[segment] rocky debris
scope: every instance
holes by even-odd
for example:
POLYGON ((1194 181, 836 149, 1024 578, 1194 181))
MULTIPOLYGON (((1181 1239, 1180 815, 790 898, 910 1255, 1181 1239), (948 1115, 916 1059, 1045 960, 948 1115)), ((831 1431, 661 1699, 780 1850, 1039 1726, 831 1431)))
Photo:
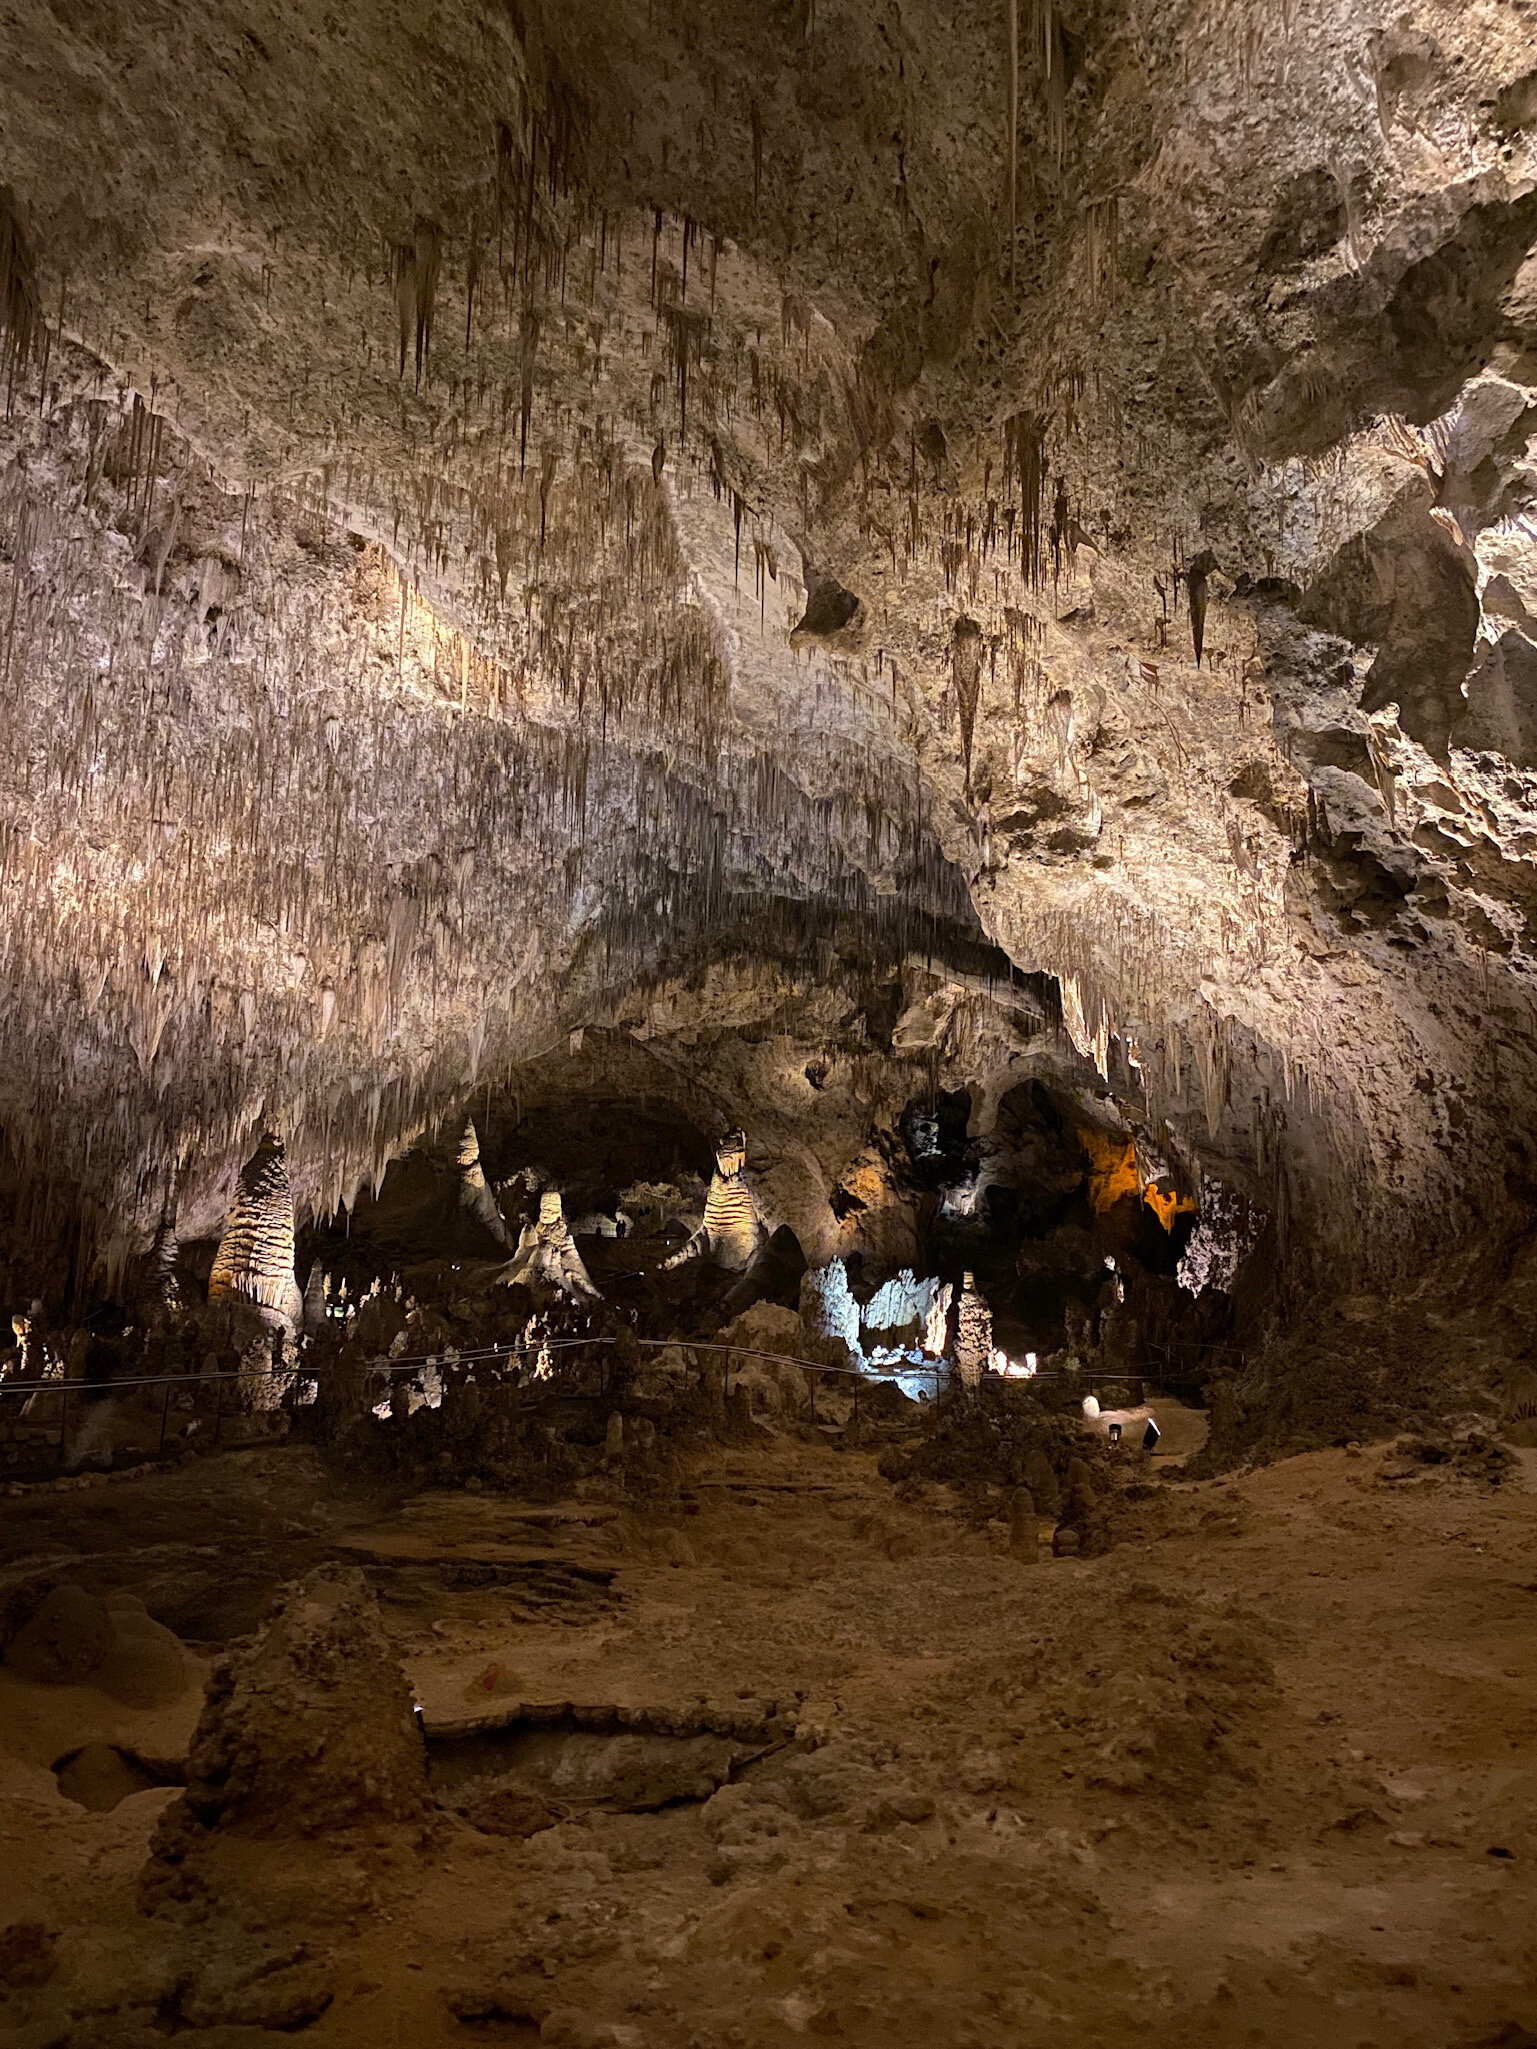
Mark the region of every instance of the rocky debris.
POLYGON ((731 1390, 745 1392, 751 1417, 758 1422, 792 1420, 806 1414, 809 1404, 805 1370, 795 1360, 818 1357, 829 1349, 824 1339, 814 1339, 816 1350, 808 1350, 808 1334, 797 1311, 765 1301, 753 1305, 722 1327, 714 1342, 739 1348, 726 1361, 731 1390))
POLYGON ((547 1739, 530 1761, 523 1750, 525 1772, 539 1765, 541 1778, 555 1799, 571 1807, 601 1807, 617 1812, 644 1812, 683 1802, 706 1800, 751 1751, 727 1739, 710 1736, 671 1738, 643 1735, 599 1736, 575 1734, 547 1739))
POLYGON ((381 1628, 377 1608, 360 1570, 321 1567, 300 1581, 254 1646, 225 1660, 215 1669, 188 1757, 186 1793, 161 1817, 143 1882, 147 1904, 186 1899, 205 1878, 212 1850, 239 1837, 273 1842, 338 1837, 359 1830, 420 1825, 428 1811, 425 1760, 408 1690, 381 1628))
POLYGON ((903 1825, 918 1826, 935 1815, 935 1801, 893 1768, 890 1750, 867 1739, 840 1737, 809 1753, 793 1752, 775 1758, 743 1780, 720 1788, 702 1809, 702 1824, 718 1850, 707 1871, 712 1883, 720 1886, 742 1875, 761 1875, 781 1867, 807 1828, 849 1829, 876 1835, 903 1825))
POLYGON ((469 2025, 508 2024, 542 2032, 542 2023, 551 2015, 552 2009, 547 1986, 535 1978, 507 1978, 491 1983, 452 1987, 445 1994, 445 2004, 456 2019, 469 2025))
POLYGON ((519 1701, 478 1715, 453 1719, 433 1718, 425 1725, 429 1745, 436 1746, 466 1739, 566 1726, 594 1734, 643 1733, 671 1739, 711 1736, 750 1746, 784 1742, 796 1734, 796 1719, 776 1701, 751 1701, 734 1709, 703 1704, 682 1708, 559 1701, 519 1701))
POLYGON ((1413 1436, 1392 1446, 1390 1456, 1378 1471, 1381 1480, 1398 1481, 1442 1477, 1475 1480, 1496 1488, 1509 1476, 1516 1465, 1511 1453, 1502 1445, 1475 1431, 1462 1435, 1413 1436))
POLYGON ((893 1481, 942 1480, 968 1490, 984 1486, 1029 1488, 1043 1519, 1058 1515, 1060 1490, 1072 1461, 1099 1468, 1108 1460, 1104 1446, 1084 1433, 1080 1417, 1050 1410, 1029 1391, 1029 1384, 989 1383, 981 1400, 943 1400, 914 1443, 888 1447, 880 1456, 880 1471, 893 1481))
POLYGON ((328 2009, 335 1996, 335 1972, 326 1964, 311 1958, 302 1942, 283 1952, 254 1959, 215 1961, 181 1992, 172 2009, 176 2018, 187 2029, 247 2028, 292 2034, 308 2026, 328 2009))
POLYGON ((524 1839, 556 1825, 562 1817, 562 1810, 551 1806, 535 1788, 506 1778, 467 1782, 456 1790, 449 1804, 476 1830, 486 1834, 524 1839))

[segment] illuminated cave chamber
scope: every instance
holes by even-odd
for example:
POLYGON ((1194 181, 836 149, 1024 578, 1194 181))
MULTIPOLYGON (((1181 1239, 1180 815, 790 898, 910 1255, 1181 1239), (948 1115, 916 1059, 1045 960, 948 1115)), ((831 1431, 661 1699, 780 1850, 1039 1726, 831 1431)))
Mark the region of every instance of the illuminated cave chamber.
MULTIPOLYGON (((583 0, 436 24, 429 112, 414 59, 383 30, 365 59, 325 32, 296 80, 254 31, 241 72, 165 52, 99 133, 37 115, 22 60, 5 83, 0 248, 3 473, 0 1055, 9 1375, 118 1378, 245 1360, 280 1414, 328 1400, 304 1356, 348 1325, 438 1319, 444 1344, 525 1327, 548 1349, 574 1301, 525 1302, 518 1246, 591 1281, 584 1312, 662 1341, 781 1311, 871 1370, 954 1353, 963 1308, 1005 1365, 1231 1382, 1220 1430, 1262 1434, 1317 1303, 1384 1293, 1457 1260, 1456 1285, 1502 1286, 1531 1205, 1525 872, 1532 856, 1532 201, 1514 168, 1525 117, 1487 80, 1455 206, 1396 168, 1325 190, 1349 135, 1294 163, 1285 118, 1222 199, 1223 283, 1193 287, 1173 144, 1186 84, 1135 82, 1110 8, 1036 6, 985 115, 962 80, 1000 75, 980 17, 902 50, 856 8, 764 51, 707 5, 649 29, 583 0), (682 1252, 736 1219, 762 1253, 729 1281, 682 1252), (742 1129, 746 1178, 717 1177, 719 1139, 742 1129), (1124 94, 1151 110, 1133 142, 1114 125, 1124 94), (240 136, 285 138, 260 177, 240 136), (173 139, 155 128, 163 104, 195 110, 173 139)), ((32 56, 77 83, 132 33, 106 20, 32 56)), ((1404 55, 1393 106, 1433 89, 1404 55)))

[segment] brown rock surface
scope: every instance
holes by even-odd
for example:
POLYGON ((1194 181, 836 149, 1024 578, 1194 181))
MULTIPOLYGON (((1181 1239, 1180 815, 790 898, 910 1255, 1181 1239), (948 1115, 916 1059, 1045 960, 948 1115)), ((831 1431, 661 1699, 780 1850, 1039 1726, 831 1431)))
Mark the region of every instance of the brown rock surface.
POLYGON ((5 1648, 5 1666, 19 1677, 38 1683, 56 1685, 77 1684, 96 1675, 114 1645, 114 1620, 105 1604, 74 1586, 65 1585, 48 1594, 32 1616, 13 1635, 5 1648))
POLYGON ((15 0, 0 23, 0 1317, 19 1342, 0 1358, 0 1829, 19 1904, 0 1941, 1 2033, 68 2049, 312 2032, 317 2045, 534 2038, 615 2049, 769 2049, 800 2037, 982 2049, 1521 2044, 1532 2032, 1531 1564, 1537 1247, 1537 74, 1530 0, 761 0, 151 4, 15 0), (902 1269, 985 1295, 1008 1377, 888 1354, 879 1394, 785 1362, 852 1363, 860 1306, 902 1269), (668 1259, 698 1222, 716 1140, 740 1124, 779 1264, 735 1295, 668 1259), (484 1256, 559 1187, 602 1296, 541 1320, 484 1256), (412 1721, 406 1667, 432 1716, 518 1705, 456 1806, 412 1721), (180 1795, 114 1796, 185 1741, 195 1655, 221 1650, 180 1795), (792 1307, 802 1262, 835 1277, 841 1336, 811 1337, 792 1307), (1109 1428, 1170 1417, 1156 1460, 1109 1428), (726 1711, 772 1701, 745 1750, 726 1711))
MULTIPOLYGON (((1537 1818, 1524 1770, 1531 1637, 1523 1616, 1535 1500, 1525 1451, 1497 1487, 1459 1458, 1425 1459, 1417 1437, 1389 1449, 1321 1451, 1231 1480, 1116 1487, 1117 1546, 1105 1558, 1048 1558, 1026 1573, 1009 1553, 1007 1506, 980 1528, 958 1490, 930 1485, 896 1499, 868 1453, 782 1439, 710 1452, 693 1475, 692 1562, 670 1566, 619 1521, 586 1522, 571 1501, 560 1541, 573 1554, 621 1559, 622 1607, 587 1622, 514 1620, 495 1586, 443 1594, 429 1612, 390 1604, 392 1654, 407 1663, 432 1722, 462 1717, 464 1684, 493 1655, 516 1656, 526 1699, 677 1716, 786 1709, 793 1738, 658 1812, 614 1812, 600 1801, 524 1836, 530 1804, 509 1834, 442 1815, 423 1848, 414 1821, 305 1834, 302 1789, 326 1702, 360 1722, 373 1703, 336 1676, 343 1621, 357 1677, 380 1670, 346 1582, 305 1586, 290 1636, 246 1653, 232 1693, 243 1730, 273 1719, 297 1794, 291 1827, 262 1800, 201 1835, 202 1908, 142 1916, 135 1888, 156 1813, 148 1791, 103 1814, 57 1800, 46 1828, 6 1746, 7 1693, 0 1687, 0 1829, 28 1832, 11 1914, 42 1932, 52 1973, 10 1992, 18 2017, 76 2045, 151 2041, 173 2011, 181 2029, 288 2028, 314 2012, 316 2037, 366 2049, 394 2029, 447 2049, 468 2016, 580 2016, 596 2041, 739 2038, 746 2049, 833 2027, 865 2049, 908 2035, 1036 2049, 1070 2031, 1111 2041, 1237 2049, 1258 2026, 1273 2041, 1482 2041, 1529 2019, 1530 1936, 1525 1873, 1537 1818)), ((476 1545, 524 1504, 438 1489, 376 1524, 476 1545)), ((291 1515, 300 1504, 298 1452, 223 1468, 228 1506, 281 1489, 291 1515)))
POLYGON ((425 1812, 426 1794, 421 1741, 413 1722, 410 1695, 381 1630, 373 1600, 358 1570, 320 1569, 299 1583, 252 1651, 226 1661, 214 1674, 187 1763, 187 1793, 166 1812, 156 1836, 154 1863, 178 1874, 174 1889, 184 1886, 206 1838, 314 1839, 373 1826, 418 1822, 425 1812))

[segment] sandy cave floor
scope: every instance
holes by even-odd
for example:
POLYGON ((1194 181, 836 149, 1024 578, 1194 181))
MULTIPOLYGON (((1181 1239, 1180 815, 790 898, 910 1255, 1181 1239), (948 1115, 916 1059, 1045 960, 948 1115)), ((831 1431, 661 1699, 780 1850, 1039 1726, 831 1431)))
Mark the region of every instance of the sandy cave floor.
MULTIPOLYGON (((304 2039, 358 2045, 530 2042, 743 2045, 822 2037, 872 2045, 1328 2043, 1351 2049, 1529 2042, 1537 2026, 1537 1452, 1500 1488, 1401 1460, 1389 1446, 1311 1454, 1231 1481, 1151 1485, 1107 1558, 1020 1563, 1001 1521, 977 1528, 945 1488, 902 1504, 865 1453, 784 1440, 708 1455, 678 1513, 661 1518, 593 1499, 537 1508, 485 1493, 432 1491, 389 1510, 328 1495, 320 1463, 301 1449, 243 1452, 107 1490, 0 1502, 5 1561, 72 1560, 82 1581, 140 1587, 153 1609, 249 1629, 262 1592, 326 1554, 364 1561, 431 1727, 517 1701, 737 1710, 772 1702, 795 1718, 800 1742, 746 1763, 721 1793, 646 1813, 581 1812, 526 1839, 483 1833, 446 1812, 423 1844, 386 1830, 362 1853, 295 1841, 292 1892, 230 1941, 275 1940, 322 1970, 332 1998, 304 2039), (446 1589, 488 1560, 503 1562, 499 1584, 446 1589)), ((50 1767, 72 1745, 101 1739, 159 1757, 183 1752, 200 1704, 197 1687, 166 1710, 124 1710, 90 1688, 36 1688, 0 1672, 0 1857, 6 1913, 60 1931, 52 1980, 0 2003, 0 2044, 127 2042, 156 1941, 134 1898, 152 1827, 174 1791, 155 1787, 94 1813, 63 1798, 50 1767)), ((197 2038, 233 2049, 274 2035, 228 2024, 197 2038)))

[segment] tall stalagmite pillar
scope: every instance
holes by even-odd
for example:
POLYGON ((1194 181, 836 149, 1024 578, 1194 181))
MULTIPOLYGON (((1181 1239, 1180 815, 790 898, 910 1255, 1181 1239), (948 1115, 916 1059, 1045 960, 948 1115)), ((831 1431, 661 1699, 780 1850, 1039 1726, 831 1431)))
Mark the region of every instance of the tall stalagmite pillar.
POLYGON ((282 1140, 271 1132, 264 1134, 257 1151, 243 1169, 209 1281, 209 1301, 242 1304, 254 1310, 265 1323, 294 1331, 302 1315, 302 1298, 295 1276, 295 1233, 292 1195, 282 1140))
POLYGON ((477 1131, 472 1120, 467 1122, 459 1144, 458 1159, 460 1178, 459 1205, 468 1211, 503 1245, 510 1246, 511 1238, 481 1164, 477 1131))
POLYGON ((989 1307, 976 1288, 973 1274, 966 1271, 958 1311, 956 1349, 957 1370, 963 1386, 970 1395, 977 1392, 988 1369, 992 1350, 992 1321, 989 1307))

